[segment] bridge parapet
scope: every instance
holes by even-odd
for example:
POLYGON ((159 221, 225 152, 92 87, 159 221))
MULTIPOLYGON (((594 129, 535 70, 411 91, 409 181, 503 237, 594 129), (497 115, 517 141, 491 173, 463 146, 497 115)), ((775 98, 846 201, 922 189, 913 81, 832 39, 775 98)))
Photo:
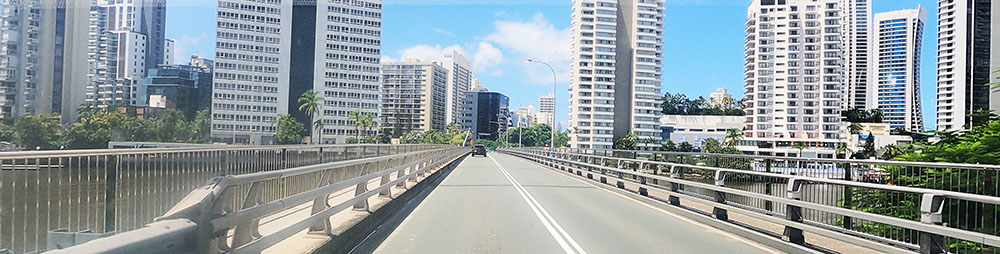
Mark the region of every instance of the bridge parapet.
MULTIPOLYGON (((212 146, 173 148, 5 152, 0 154, 0 226, 0 252, 26 253, 68 246, 64 242, 48 241, 49 231, 72 232, 90 231, 102 235, 117 232, 125 232, 142 228, 167 212, 193 190, 205 184, 206 180, 216 177, 257 173, 350 160, 448 148, 454 146, 428 145, 382 145, 363 144, 357 145, 233 146, 212 146)), ((265 201, 278 196, 279 192, 264 191, 261 196, 265 201)), ((286 190, 279 193, 294 193, 302 186, 286 185, 286 190)))
POLYGON ((305 230, 312 234, 333 236, 334 227, 329 220, 331 216, 352 207, 358 211, 370 212, 368 201, 373 196, 390 197, 392 188, 417 180, 466 154, 469 150, 465 148, 448 147, 444 148, 319 164, 279 170, 218 177, 192 192, 155 222, 140 229, 61 250, 53 253, 166 253, 188 252, 199 253, 258 253, 305 230), (304 204, 311 204, 311 213, 263 234, 260 228, 263 218, 298 207, 304 204), (331 195, 345 189, 354 189, 353 196, 331 205, 331 195), (368 189, 372 181, 377 181, 377 187, 368 189))
POLYGON ((796 243, 807 243, 802 231, 830 236, 848 242, 881 246, 887 252, 920 251, 924 253, 963 252, 990 252, 1000 246, 1000 238, 996 227, 1000 197, 994 194, 997 183, 993 181, 1000 171, 998 166, 936 163, 915 163, 894 161, 815 159, 712 154, 621 151, 604 151, 569 149, 553 151, 542 149, 510 149, 502 151, 593 179, 600 178, 604 183, 616 177, 620 188, 623 182, 636 183, 638 193, 645 195, 653 188, 669 192, 668 203, 681 207, 680 197, 702 200, 715 207, 709 212, 717 220, 730 221, 729 212, 735 211, 771 223, 784 225, 783 239, 796 243), (951 181, 955 184, 978 185, 981 189, 971 189, 966 186, 953 187, 948 185, 904 185, 918 181, 951 181), (860 177, 859 171, 869 177, 860 177))

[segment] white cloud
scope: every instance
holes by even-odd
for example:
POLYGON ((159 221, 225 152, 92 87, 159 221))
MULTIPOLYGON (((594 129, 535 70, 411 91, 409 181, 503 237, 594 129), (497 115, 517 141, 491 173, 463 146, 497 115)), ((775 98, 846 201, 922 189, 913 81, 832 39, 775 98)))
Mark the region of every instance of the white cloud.
POLYGON ((473 46, 465 47, 458 45, 445 46, 420 44, 404 49, 399 52, 400 57, 399 59, 389 56, 383 55, 382 60, 384 62, 398 61, 408 59, 417 59, 421 61, 434 61, 439 60, 444 53, 457 52, 470 58, 472 65, 473 71, 477 73, 489 73, 492 75, 498 75, 498 70, 492 69, 500 64, 504 57, 504 53, 493 45, 487 42, 480 42, 473 46), (473 52, 470 56, 468 52, 473 52))
POLYGON ((457 37, 456 36, 455 34, 446 30, 438 28, 434 27, 436 28, 431 28, 431 30, 437 33, 453 38, 457 37))
MULTIPOLYGON (((498 65, 503 61, 504 56, 503 52, 487 42, 480 42, 477 46, 477 50, 472 58, 473 64, 473 72, 485 72, 498 65)), ((503 73, 499 70, 493 70, 490 74, 496 76, 498 76, 503 73)))
MULTIPOLYGON (((204 40, 208 39, 208 34, 203 33, 196 36, 182 35, 178 38, 174 39, 174 59, 175 63, 182 63, 187 61, 192 54, 202 52, 188 52, 189 48, 200 44, 204 40)), ((205 57, 215 57, 210 55, 208 56, 202 56, 205 57)))
MULTIPOLYGON (((511 51, 521 58, 530 58, 548 63, 555 69, 558 77, 568 77, 570 61, 570 28, 558 29, 545 18, 543 14, 537 13, 530 21, 502 20, 494 22, 496 31, 484 37, 486 41, 492 42, 498 45, 503 49, 511 51)), ((551 80, 551 74, 546 68, 530 67, 526 66, 526 72, 533 83, 548 84, 551 80)))

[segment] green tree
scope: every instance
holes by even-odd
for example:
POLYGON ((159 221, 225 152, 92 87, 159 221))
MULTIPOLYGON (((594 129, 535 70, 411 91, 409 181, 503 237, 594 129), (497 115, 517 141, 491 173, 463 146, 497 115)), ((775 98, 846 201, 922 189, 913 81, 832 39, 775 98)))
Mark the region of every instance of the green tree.
POLYGON ((671 140, 668 140, 661 142, 661 151, 674 152, 678 150, 678 148, 676 144, 671 140))
MULTIPOLYGON (((150 126, 152 130, 150 134, 154 137, 153 140, 157 142, 164 142, 177 143, 192 142, 196 136, 195 131, 189 123, 187 122, 183 112, 175 109, 170 109, 151 121, 150 126)), ((136 137, 132 141, 144 141, 142 138, 136 137)))
POLYGON ((637 140, 638 138, 636 134, 631 132, 625 136, 620 138, 613 143, 613 148, 617 150, 634 150, 637 144, 637 140))
POLYGON ((356 137, 355 135, 355 140, 360 140, 360 136, 361 128, 365 125, 362 121, 364 117, 364 114, 359 110, 355 110, 357 111, 350 112, 347 119, 354 122, 355 131, 356 137))
POLYGON ((856 135, 861 133, 863 127, 860 124, 856 123, 851 123, 848 127, 849 133, 856 135))
POLYGON ((799 150, 798 157, 804 157, 803 153, 804 149, 807 149, 808 147, 806 143, 804 142, 795 142, 792 147, 798 150, 799 150))
POLYGON ((741 130, 737 129, 728 129, 723 144, 728 147, 733 147, 743 141, 744 134, 741 130))
POLYGON ((287 114, 279 116, 276 127, 276 132, 275 141, 279 144, 300 144, 302 141, 304 133, 307 132, 304 125, 293 117, 290 115, 287 114))
POLYGON ((718 140, 717 140, 713 138, 709 138, 702 141, 702 152, 709 153, 716 153, 721 150, 722 147, 718 140))
POLYGON ((195 132, 195 138, 194 142, 199 143, 212 143, 211 134, 211 114, 209 110, 202 110, 197 112, 194 119, 192 120, 191 125, 195 132))
POLYGON ((677 150, 679 152, 693 152, 695 148, 694 147, 691 143, 685 141, 678 145, 677 150))
MULTIPOLYGON (((318 119, 316 117, 317 113, 321 111, 325 99, 313 90, 308 90, 301 95, 298 100, 299 106, 299 111, 305 113, 309 116, 311 120, 310 122, 316 123, 318 119)), ((316 136, 320 139, 315 143, 322 143, 322 129, 313 128, 313 133, 316 135, 309 135, 312 136, 316 136)))
POLYGON ((42 114, 38 115, 28 115, 15 121, 14 129, 15 131, 15 139, 17 144, 22 147, 29 150, 42 149, 48 150, 58 148, 57 142, 62 131, 62 126, 59 122, 59 116, 55 114, 42 114))

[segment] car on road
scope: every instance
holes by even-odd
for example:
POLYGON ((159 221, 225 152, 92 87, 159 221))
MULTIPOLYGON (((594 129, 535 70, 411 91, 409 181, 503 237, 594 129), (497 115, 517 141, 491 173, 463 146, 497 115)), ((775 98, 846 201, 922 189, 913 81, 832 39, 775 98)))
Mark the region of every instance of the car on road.
POLYGON ((481 155, 485 157, 487 156, 487 148, 483 145, 476 145, 473 147, 472 156, 481 155))

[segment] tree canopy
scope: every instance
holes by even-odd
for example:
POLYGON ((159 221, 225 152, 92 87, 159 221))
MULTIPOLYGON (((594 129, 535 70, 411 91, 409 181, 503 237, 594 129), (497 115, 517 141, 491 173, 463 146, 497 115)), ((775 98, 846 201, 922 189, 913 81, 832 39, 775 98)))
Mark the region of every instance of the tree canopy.
POLYGON ((731 98, 728 98, 719 105, 713 105, 708 100, 703 97, 699 97, 695 99, 690 99, 685 95, 680 93, 676 94, 666 93, 662 98, 662 102, 661 106, 663 114, 670 115, 717 115, 742 116, 745 114, 742 102, 731 98))

